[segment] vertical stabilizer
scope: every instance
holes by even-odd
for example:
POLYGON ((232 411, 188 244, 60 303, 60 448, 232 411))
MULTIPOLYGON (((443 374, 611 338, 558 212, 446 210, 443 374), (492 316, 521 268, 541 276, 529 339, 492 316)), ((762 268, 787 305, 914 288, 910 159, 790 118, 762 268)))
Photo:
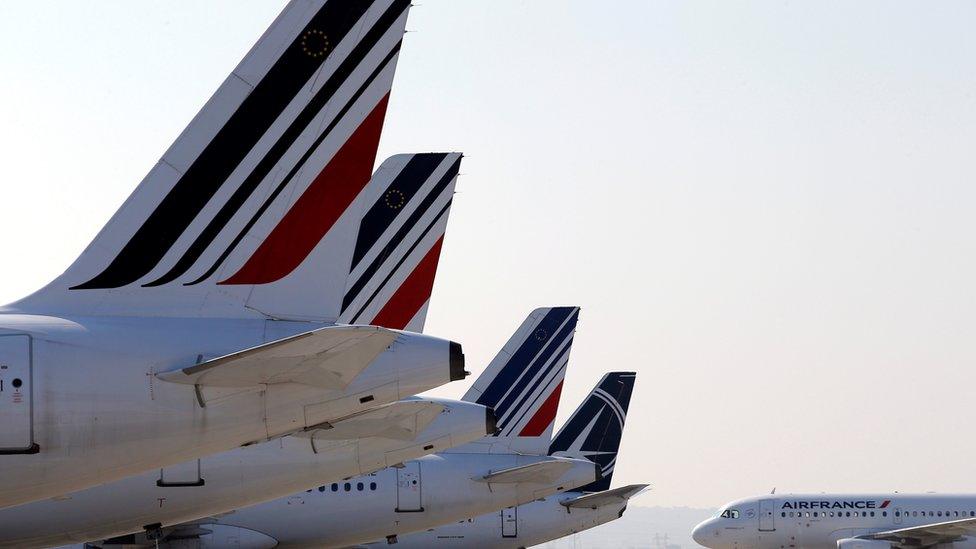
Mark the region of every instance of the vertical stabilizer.
POLYGON ((341 311, 346 276, 356 242, 361 206, 358 200, 370 180, 410 4, 408 0, 292 0, 93 241, 63 275, 38 292, 8 307, 12 310, 64 314, 252 318, 267 317, 335 321, 341 311))
POLYGON ((606 375, 562 427, 553 441, 549 450, 550 455, 587 459, 599 464, 602 469, 602 479, 579 489, 581 491, 595 492, 609 489, 636 376, 635 372, 611 372, 606 375))
POLYGON ((545 455, 549 445, 579 313, 579 307, 553 307, 535 309, 522 324, 466 393, 462 399, 493 408, 498 419, 499 433, 493 437, 486 437, 485 441, 500 450, 545 455))

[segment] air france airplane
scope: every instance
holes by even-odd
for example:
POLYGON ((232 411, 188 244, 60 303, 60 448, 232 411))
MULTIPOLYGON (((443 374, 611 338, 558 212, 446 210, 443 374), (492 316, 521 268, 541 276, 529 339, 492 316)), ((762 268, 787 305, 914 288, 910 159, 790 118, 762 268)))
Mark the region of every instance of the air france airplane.
POLYGON ((0 310, 0 508, 44 499, 283 435, 322 427, 465 376, 459 344, 405 331, 427 304, 408 299, 401 288, 430 285, 440 246, 438 233, 450 195, 444 192, 452 167, 431 159, 401 166, 401 170, 428 170, 424 185, 394 188, 379 197, 368 188, 410 0, 293 0, 78 259, 59 278, 41 290, 0 310))
MULTIPOLYGON (((586 486, 531 502, 399 537, 397 547, 408 549, 424 549, 432 547, 477 547, 481 549, 521 548, 544 543, 612 521, 622 516, 630 499, 644 490, 648 485, 639 484, 609 489, 636 374, 629 372, 613 372, 606 375, 561 429, 553 441, 549 451, 551 455, 581 457, 593 460, 602 468, 602 478, 586 486)), ((366 546, 378 549, 387 542, 380 540, 366 546)))
POLYGON ((976 495, 909 494, 803 494, 769 495, 738 500, 723 507, 718 515, 699 524, 692 533, 696 542, 711 549, 769 549, 792 548, 819 549, 895 549, 922 548, 969 549, 976 548, 976 495))
MULTIPOLYGON (((483 405, 469 402, 414 397, 381 407, 295 435, 210 456, 49 499, 0 510, 0 547, 27 547, 63 544, 119 536, 148 530, 148 537, 156 537, 163 527, 224 513, 350 476, 364 474, 481 438, 495 431, 495 415, 483 405)), ((438 154, 399 155, 384 162, 365 190, 379 200, 393 190, 425 186, 432 172, 443 172, 447 182, 443 192, 449 197, 453 192, 460 154, 438 154)), ((417 304, 429 303, 431 285, 403 284, 398 292, 404 300, 417 304)), ((421 330, 426 316, 426 306, 411 319, 415 329, 421 330)), ((437 240, 443 239, 445 226, 441 224, 429 228, 437 240)), ((391 255, 402 255, 401 244, 390 248, 391 255)), ((443 215, 446 219, 450 208, 447 202, 443 215)))
MULTIPOLYGON (((240 539, 265 540, 265 547, 342 547, 383 537, 395 540, 398 535, 532 500, 593 482, 599 469, 582 454, 561 457, 547 456, 559 398, 577 319, 578 307, 559 307, 534 310, 467 393, 463 399, 495 407, 500 431, 475 443, 413 461, 363 477, 341 480, 280 500, 247 508, 211 521, 199 521, 166 531, 167 539, 184 541, 196 537, 193 532, 211 532, 198 539, 206 547, 220 547, 219 537, 236 531, 240 539)), ((122 539, 115 542, 141 541, 122 539)))

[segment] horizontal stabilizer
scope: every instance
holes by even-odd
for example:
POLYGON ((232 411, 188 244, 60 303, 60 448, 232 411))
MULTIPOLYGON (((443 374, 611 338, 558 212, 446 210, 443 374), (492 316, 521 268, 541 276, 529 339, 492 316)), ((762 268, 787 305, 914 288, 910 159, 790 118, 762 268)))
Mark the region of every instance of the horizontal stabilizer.
POLYGON ((505 469, 490 473, 483 476, 473 478, 473 480, 482 482, 511 484, 520 483, 553 483, 573 466, 570 461, 552 460, 539 462, 505 469))
POLYGON ((396 340, 398 333, 388 329, 371 326, 332 326, 300 334, 217 358, 187 368, 156 374, 163 381, 205 387, 242 388, 281 383, 297 383, 329 390, 341 390, 348 386, 358 375, 396 340))
POLYGON ((318 440, 346 440, 370 437, 377 437, 407 441, 412 440, 432 422, 444 409, 443 404, 422 400, 405 400, 372 409, 326 425, 313 427, 304 432, 301 436, 308 436, 318 440))
POLYGON ((560 504, 568 508, 586 508, 595 509, 607 505, 625 502, 634 496, 645 490, 650 485, 644 484, 634 484, 610 490, 588 494, 578 497, 560 501, 560 504))

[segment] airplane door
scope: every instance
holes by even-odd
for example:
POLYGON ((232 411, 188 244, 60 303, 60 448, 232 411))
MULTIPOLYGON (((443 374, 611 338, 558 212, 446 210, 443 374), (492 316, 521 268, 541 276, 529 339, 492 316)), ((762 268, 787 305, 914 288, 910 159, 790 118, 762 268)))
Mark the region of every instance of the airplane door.
POLYGON ((501 510, 502 536, 504 538, 513 538, 517 537, 517 525, 518 521, 517 514, 517 507, 511 507, 501 510))
POLYGON ((422 499, 422 488, 420 466, 419 461, 409 461, 404 464, 404 466, 396 469, 397 475, 397 503, 396 512, 423 512, 422 499))
POLYGON ((30 335, 6 335, 0 337, 0 454, 29 454, 38 452, 38 447, 33 438, 32 411, 32 385, 31 346, 30 335))
POLYGON ((759 531, 775 531, 775 513, 776 499, 764 499, 759 501, 759 531))

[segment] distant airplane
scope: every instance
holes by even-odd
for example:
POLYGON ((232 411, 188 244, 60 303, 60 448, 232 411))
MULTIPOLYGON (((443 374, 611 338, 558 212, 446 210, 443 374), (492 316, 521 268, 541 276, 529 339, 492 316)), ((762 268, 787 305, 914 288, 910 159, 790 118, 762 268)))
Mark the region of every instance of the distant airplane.
POLYGON ((436 265, 452 168, 441 155, 402 165, 425 184, 391 188, 382 196, 371 194, 368 187, 410 0, 294 0, 285 9, 85 251, 63 275, 39 291, 0 310, 0 508, 45 499, 284 435, 319 428, 465 376, 460 344, 403 331, 426 309, 425 301, 408 299, 402 288, 428 288, 436 265))
MULTIPOLYGON (((476 547, 480 549, 522 548, 544 543, 612 521, 622 516, 630 499, 647 488, 646 484, 630 485, 614 489, 610 488, 623 428, 636 374, 632 372, 613 372, 606 375, 561 429, 552 443, 550 454, 557 456, 583 456, 595 461, 602 468, 602 478, 592 484, 525 504, 478 516, 424 531, 402 536, 397 539, 397 547, 416 549, 435 547, 476 547)), ((365 546, 378 548, 386 542, 377 541, 365 546)))
POLYGON ((894 549, 923 548, 964 549, 976 547, 976 495, 907 494, 777 494, 742 499, 724 506, 717 516, 702 522, 693 530, 693 540, 709 549, 770 549, 791 548, 820 549, 894 549))
MULTIPOLYGON (((205 547, 220 547, 225 535, 246 539, 260 547, 342 547, 368 542, 378 537, 394 539, 400 535, 533 500, 593 482, 600 475, 592 460, 548 455, 552 429, 579 312, 577 307, 537 308, 526 319, 463 398, 495 408, 500 432, 471 444, 412 461, 366 476, 338 480, 286 498, 242 509, 228 515, 165 529, 160 547, 169 548, 193 540, 205 547)), ((109 540, 117 544, 149 541, 138 538, 109 540)))

